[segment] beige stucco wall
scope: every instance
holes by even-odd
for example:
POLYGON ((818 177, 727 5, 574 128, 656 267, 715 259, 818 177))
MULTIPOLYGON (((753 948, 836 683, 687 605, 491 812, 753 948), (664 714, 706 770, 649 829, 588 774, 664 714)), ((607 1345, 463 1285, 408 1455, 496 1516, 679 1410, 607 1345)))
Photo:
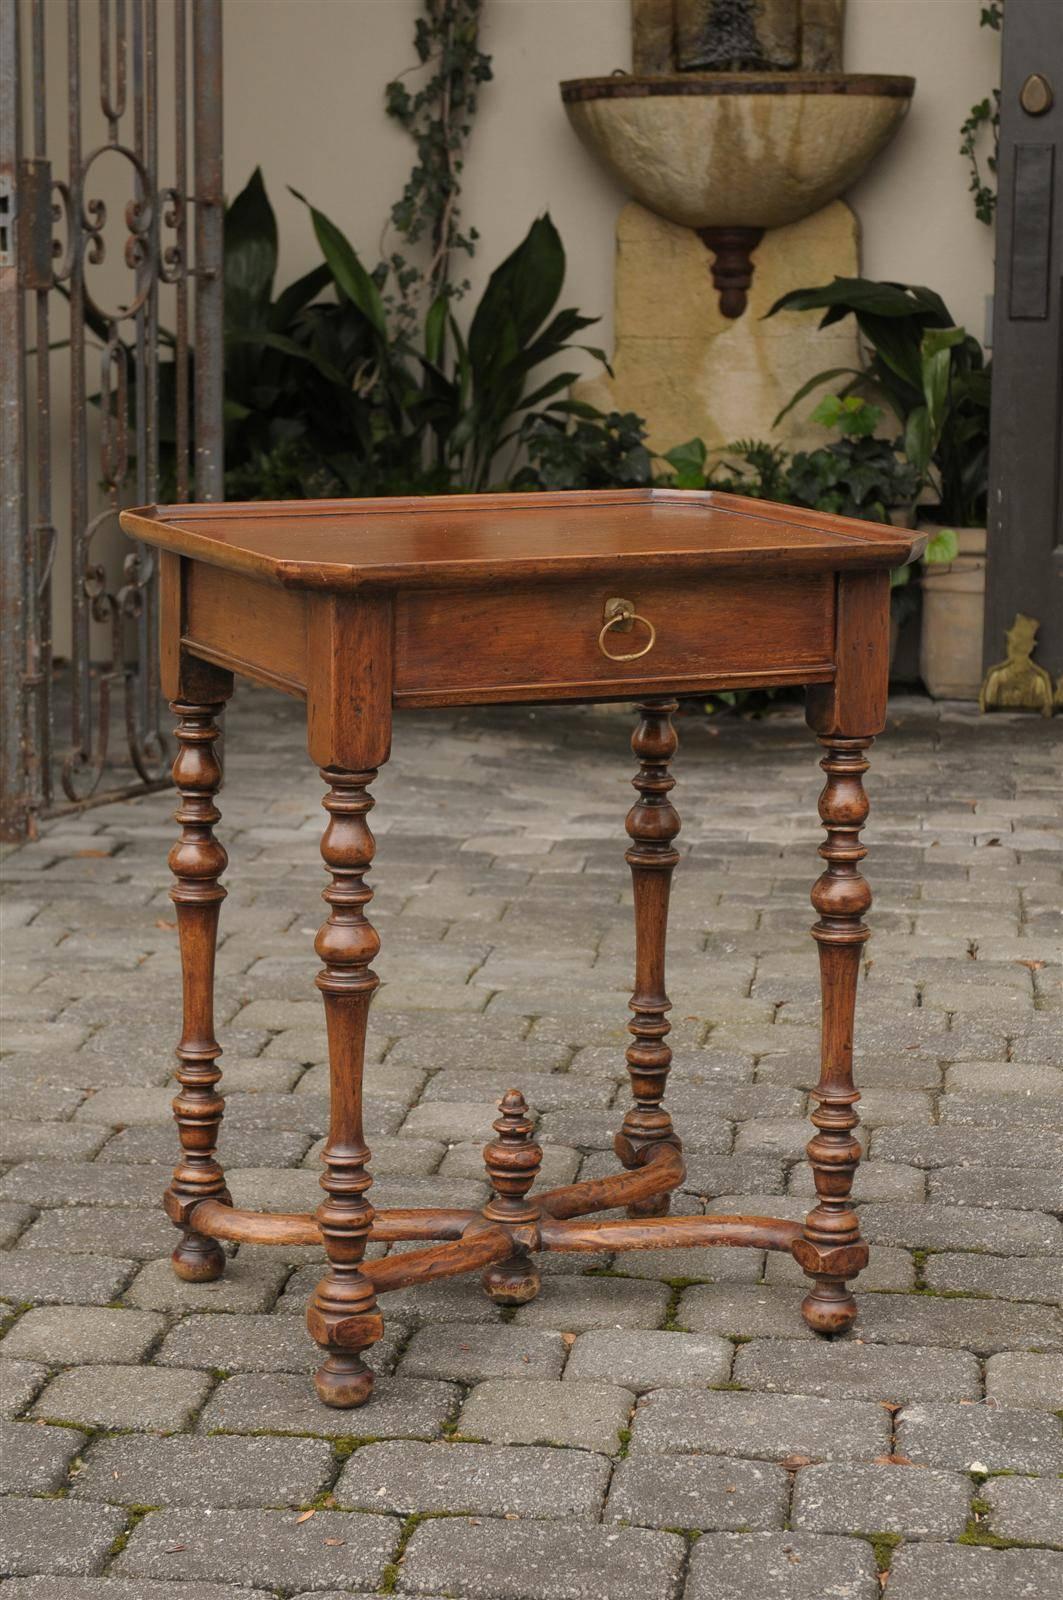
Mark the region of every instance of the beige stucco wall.
MULTIPOLYGON (((345 228, 368 261, 377 259, 382 225, 411 165, 412 145, 382 112, 382 86, 415 59, 410 44, 418 0, 225 0, 226 170, 231 193, 260 162, 280 216, 283 273, 293 276, 314 262, 314 248, 302 206, 283 191, 289 182, 310 195, 345 228)), ((559 100, 558 80, 630 67, 629 0, 484 0, 483 46, 493 57, 495 80, 484 89, 467 165, 463 214, 482 234, 470 274, 475 286, 522 235, 535 213, 548 208, 560 228, 570 260, 564 301, 604 316, 595 338, 610 347, 614 228, 624 197, 574 137, 559 100)), ((913 107, 895 142, 848 196, 862 225, 865 274, 931 284, 980 337, 984 330, 984 300, 992 281, 991 234, 972 214, 957 131, 967 109, 996 82, 998 36, 977 27, 981 0, 848 0, 846 70, 912 73, 919 82, 913 107)))

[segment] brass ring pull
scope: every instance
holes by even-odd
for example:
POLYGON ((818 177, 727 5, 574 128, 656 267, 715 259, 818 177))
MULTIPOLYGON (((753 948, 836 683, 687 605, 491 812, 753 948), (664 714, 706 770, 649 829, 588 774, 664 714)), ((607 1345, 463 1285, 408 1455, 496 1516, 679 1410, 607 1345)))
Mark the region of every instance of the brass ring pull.
POLYGON ((635 660, 647 654, 654 646, 656 639, 656 630, 652 622, 632 609, 618 607, 607 618, 599 633, 597 642, 600 650, 610 660, 619 662, 635 660), (605 637, 612 628, 623 627, 627 630, 633 622, 640 622, 648 631, 648 640, 641 648, 634 651, 614 654, 606 648, 605 637))

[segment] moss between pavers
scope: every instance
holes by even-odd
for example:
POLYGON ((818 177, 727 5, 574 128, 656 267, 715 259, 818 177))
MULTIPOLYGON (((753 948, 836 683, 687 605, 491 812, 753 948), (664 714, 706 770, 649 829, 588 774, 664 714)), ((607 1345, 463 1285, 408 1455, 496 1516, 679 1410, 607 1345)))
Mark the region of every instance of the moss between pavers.
POLYGON ((124 1550, 135 1528, 149 1513, 164 1508, 157 1506, 128 1506, 129 1520, 125 1529, 114 1540, 107 1554, 106 1562, 107 1566, 124 1550))
POLYGON ((870 1544, 877 1571, 880 1576, 889 1572, 895 1551, 905 1542, 902 1534, 882 1532, 874 1533, 854 1531, 851 1536, 870 1544))
POLYGON ((466 1513, 454 1513, 441 1511, 413 1513, 404 1521, 397 1549, 394 1558, 384 1569, 377 1592, 381 1595, 390 1595, 396 1593, 402 1561, 411 1538, 419 1525, 428 1520, 440 1520, 450 1517, 464 1517, 466 1513))

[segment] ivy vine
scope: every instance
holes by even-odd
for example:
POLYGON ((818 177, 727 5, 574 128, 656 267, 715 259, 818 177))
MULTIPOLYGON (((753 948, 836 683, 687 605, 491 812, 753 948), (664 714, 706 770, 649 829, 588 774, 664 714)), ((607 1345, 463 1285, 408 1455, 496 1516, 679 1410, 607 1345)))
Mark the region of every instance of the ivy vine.
MULTIPOLYGON (((973 106, 961 127, 960 153, 969 163, 969 186, 976 217, 988 226, 993 224, 997 201, 996 178, 998 162, 1000 111, 1000 88, 994 88, 989 96, 973 106), (980 151, 987 145, 984 174, 981 166, 980 151)), ((979 25, 1000 33, 1002 27, 1004 0, 990 0, 981 9, 979 25)))
POLYGON ((453 259, 459 252, 472 257, 478 236, 475 228, 461 228, 459 200, 464 157, 481 86, 492 78, 491 58, 479 48, 479 32, 483 0, 423 0, 423 11, 416 21, 414 39, 417 62, 386 86, 386 111, 415 141, 417 157, 400 199, 391 208, 391 222, 407 246, 426 241, 429 254, 425 267, 394 251, 389 258, 400 293, 399 316, 412 318, 423 292, 431 302, 441 295, 459 297, 468 287, 467 281, 453 282, 453 259), (412 92, 402 79, 428 69, 418 88, 412 92))

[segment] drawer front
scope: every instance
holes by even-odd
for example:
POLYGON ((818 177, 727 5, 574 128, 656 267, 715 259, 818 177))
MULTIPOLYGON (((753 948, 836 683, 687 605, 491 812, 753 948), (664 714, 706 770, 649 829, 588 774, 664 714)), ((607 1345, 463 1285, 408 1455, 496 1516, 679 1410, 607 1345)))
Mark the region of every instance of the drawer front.
POLYGON ((825 573, 788 576, 720 575, 692 581, 669 578, 524 585, 509 594, 481 589, 413 592, 398 596, 396 611, 395 694, 400 703, 428 705, 482 701, 637 694, 655 687, 681 690, 768 683, 825 681, 833 675, 834 576, 825 573), (609 601, 620 598, 632 602, 640 619, 627 628, 611 628, 598 643, 609 601), (651 639, 648 622, 656 632, 651 647, 635 660, 612 660, 608 657, 641 650, 651 639))

